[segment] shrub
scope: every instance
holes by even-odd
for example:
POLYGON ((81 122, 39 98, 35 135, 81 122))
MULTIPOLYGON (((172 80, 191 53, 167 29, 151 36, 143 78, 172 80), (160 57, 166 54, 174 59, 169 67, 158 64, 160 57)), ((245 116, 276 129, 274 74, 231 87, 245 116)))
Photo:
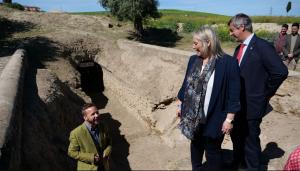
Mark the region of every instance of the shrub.
POLYGON ((149 27, 163 29, 161 28, 169 29, 173 31, 176 31, 177 26, 177 22, 173 20, 171 20, 163 22, 154 20, 151 20, 146 23, 144 23, 146 27, 149 27))
POLYGON ((4 5, 10 8, 21 10, 22 10, 23 12, 24 8, 21 4, 17 3, 4 3, 4 5))
POLYGON ((198 24, 191 22, 187 22, 183 24, 183 31, 189 33, 194 31, 200 26, 198 24))
POLYGON ((265 30, 259 30, 254 33, 259 37, 264 39, 270 42, 272 42, 274 37, 275 37, 275 34, 277 33, 267 31, 265 30))
POLYGON ((227 26, 223 25, 220 25, 215 28, 215 29, 218 36, 219 40, 223 42, 228 41, 233 41, 235 40, 231 37, 233 36, 230 36, 229 31, 227 26))
POLYGON ((285 16, 255 16, 251 17, 253 22, 256 23, 276 23, 280 25, 285 23, 289 23, 300 22, 300 18, 299 17, 285 16))
MULTIPOLYGON (((224 42, 226 41, 235 42, 234 38, 231 35, 230 37, 229 31, 227 27, 228 26, 222 25, 218 25, 215 29, 220 41, 224 42)), ((266 30, 259 30, 254 33, 259 37, 264 39, 270 42, 272 42, 276 33, 274 32, 270 32, 266 30)))
POLYGON ((9 21, 7 19, 0 16, 0 40, 5 37, 6 32, 9 21))

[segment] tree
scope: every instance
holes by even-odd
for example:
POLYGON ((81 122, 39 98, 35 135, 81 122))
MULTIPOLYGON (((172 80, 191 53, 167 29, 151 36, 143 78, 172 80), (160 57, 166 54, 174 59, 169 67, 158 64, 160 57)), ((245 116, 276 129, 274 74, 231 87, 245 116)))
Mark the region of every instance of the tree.
POLYGON ((12 1, 13 0, 3 0, 3 3, 10 3, 11 5, 12 1))
POLYGON ((161 16, 160 15, 157 8, 158 4, 158 0, 99 0, 99 2, 102 6, 104 9, 109 10, 112 15, 117 17, 120 20, 128 19, 134 23, 134 28, 136 33, 138 37, 142 37, 144 29, 143 28, 143 23, 146 19, 151 18, 158 18, 161 16))
POLYGON ((289 1, 286 7, 287 14, 291 9, 292 5, 291 1, 289 1))

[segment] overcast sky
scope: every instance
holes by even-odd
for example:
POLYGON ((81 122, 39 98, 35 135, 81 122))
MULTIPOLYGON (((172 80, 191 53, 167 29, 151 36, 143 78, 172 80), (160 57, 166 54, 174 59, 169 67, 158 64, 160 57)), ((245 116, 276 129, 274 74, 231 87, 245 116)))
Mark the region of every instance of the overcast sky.
MULTIPOLYGON (((159 0, 159 9, 178 9, 204 12, 220 14, 232 16, 238 13, 242 12, 252 16, 255 15, 269 15, 286 16, 286 6, 288 1, 292 1, 292 8, 288 14, 288 15, 293 16, 300 16, 300 0, 215 0, 216 1, 208 0, 159 0)), ((102 11, 104 10, 100 5, 97 0, 13 0, 13 2, 17 2, 24 5, 37 6, 46 11, 56 11, 75 12, 98 11, 102 11)))

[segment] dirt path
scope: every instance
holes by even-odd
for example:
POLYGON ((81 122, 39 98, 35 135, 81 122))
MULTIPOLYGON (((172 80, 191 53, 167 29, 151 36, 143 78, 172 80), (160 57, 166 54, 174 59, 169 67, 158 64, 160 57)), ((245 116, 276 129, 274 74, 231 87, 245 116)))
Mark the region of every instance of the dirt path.
POLYGON ((131 114, 121 104, 115 96, 111 90, 107 89, 104 94, 109 98, 108 102, 105 108, 100 111, 105 114, 110 113, 111 117, 114 122, 119 122, 119 127, 120 135, 114 135, 114 139, 116 144, 114 144, 114 152, 124 157, 119 157, 113 154, 113 158, 117 157, 117 159, 113 159, 113 166, 114 170, 129 168, 125 165, 128 161, 130 169, 135 170, 153 170, 180 169, 189 170, 191 169, 189 155, 187 146, 178 147, 172 148, 166 145, 160 137, 146 127, 131 114))
MULTIPOLYGON (((107 106, 102 110, 102 114, 107 112, 111 113, 113 119, 118 121, 120 124, 119 130, 121 135, 124 135, 125 140, 128 145, 127 151, 128 156, 124 158, 129 164, 130 169, 135 170, 154 170, 158 169, 162 170, 167 169, 174 169, 187 170, 191 169, 189 153, 189 146, 186 144, 172 148, 166 145, 160 137, 160 136, 152 132, 142 124, 131 114, 121 104, 109 89, 105 94, 109 99, 107 106)), ((299 140, 300 134, 299 129, 300 117, 296 115, 286 114, 280 113, 273 111, 263 119, 261 127, 262 132, 260 138, 261 138, 262 152, 262 165, 271 170, 282 169, 290 153, 300 144, 299 140)), ((222 147, 225 151, 226 161, 230 161, 230 155, 232 151, 232 144, 229 136, 226 136, 222 147)), ((118 165, 117 170, 124 167, 124 161, 113 161, 114 165, 118 165)), ((125 146, 120 146, 114 146, 114 150, 119 150, 124 151, 124 149, 118 149, 125 146)), ((277 100, 279 96, 275 96, 273 101, 277 100)), ((114 140, 117 142, 125 142, 117 139, 114 140)))

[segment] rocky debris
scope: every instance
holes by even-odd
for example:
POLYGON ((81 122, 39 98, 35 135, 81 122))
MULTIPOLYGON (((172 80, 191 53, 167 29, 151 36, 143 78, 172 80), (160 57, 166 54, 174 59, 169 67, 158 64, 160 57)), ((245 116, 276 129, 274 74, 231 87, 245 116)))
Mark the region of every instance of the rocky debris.
POLYGON ((168 98, 163 100, 163 101, 153 104, 152 111, 153 112, 158 109, 166 109, 166 106, 170 105, 172 102, 176 100, 176 98, 174 97, 172 98, 168 98))
POLYGON ((55 63, 55 64, 52 62, 45 62, 46 67, 56 74, 63 83, 75 89, 81 88, 79 87, 81 86, 80 79, 80 74, 77 70, 72 67, 69 61, 69 60, 62 58, 57 58, 57 60, 55 63), (62 66, 64 66, 64 69, 61 69, 62 66))
POLYGON ((300 117, 300 113, 299 96, 297 96, 297 93, 300 92, 300 81, 299 83, 300 78, 294 77, 288 77, 288 79, 282 84, 280 88, 276 93, 276 95, 272 98, 271 103, 275 111, 282 114, 291 114, 300 117))
POLYGON ((289 70, 289 77, 295 77, 300 78, 300 70, 299 72, 300 68, 300 64, 298 62, 296 69, 296 71, 289 70), (298 70, 298 71, 297 72, 297 70, 298 70))
POLYGON ((94 43, 95 41, 89 39, 94 39, 92 38, 87 37, 85 38, 74 38, 73 40, 69 40, 66 42, 64 42, 66 48, 69 48, 64 50, 67 56, 68 52, 69 53, 73 61, 78 64, 78 63, 82 61, 93 60, 97 54, 101 52, 101 48, 98 43, 94 43))

